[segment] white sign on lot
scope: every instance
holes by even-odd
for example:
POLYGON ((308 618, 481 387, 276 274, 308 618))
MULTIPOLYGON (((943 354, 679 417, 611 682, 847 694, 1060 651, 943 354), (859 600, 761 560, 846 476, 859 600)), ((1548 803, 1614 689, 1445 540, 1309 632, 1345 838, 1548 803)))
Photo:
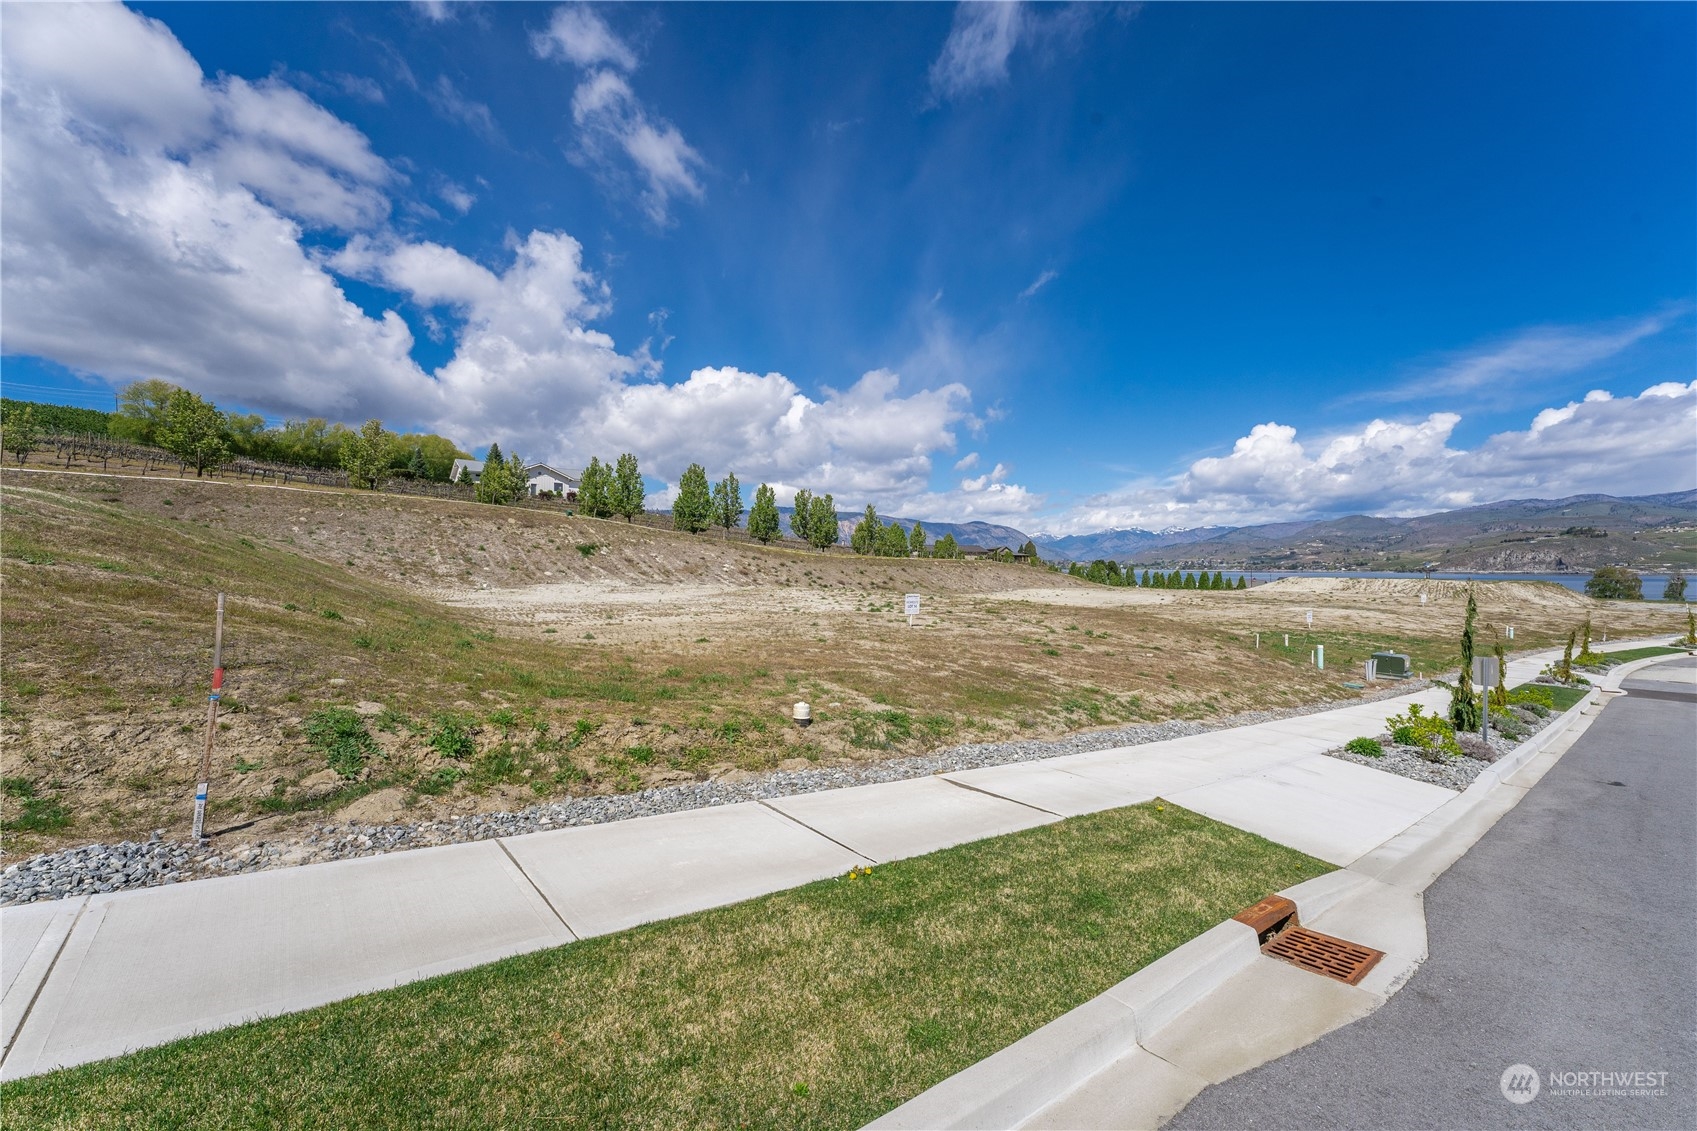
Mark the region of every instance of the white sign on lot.
POLYGON ((905 615, 911 618, 919 615, 920 609, 920 595, 911 593, 904 596, 905 615))

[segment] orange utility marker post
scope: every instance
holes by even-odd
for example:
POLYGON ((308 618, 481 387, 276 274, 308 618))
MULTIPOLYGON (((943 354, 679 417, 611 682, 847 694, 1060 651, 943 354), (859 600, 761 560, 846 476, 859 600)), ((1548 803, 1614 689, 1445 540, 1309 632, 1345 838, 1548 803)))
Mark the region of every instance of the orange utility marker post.
POLYGON ((224 671, 221 660, 222 633, 224 620, 225 596, 219 592, 217 599, 213 661, 213 670, 206 735, 195 799, 192 837, 197 842, 203 839, 205 811, 207 800, 214 742, 216 733, 218 709, 224 677, 224 671))

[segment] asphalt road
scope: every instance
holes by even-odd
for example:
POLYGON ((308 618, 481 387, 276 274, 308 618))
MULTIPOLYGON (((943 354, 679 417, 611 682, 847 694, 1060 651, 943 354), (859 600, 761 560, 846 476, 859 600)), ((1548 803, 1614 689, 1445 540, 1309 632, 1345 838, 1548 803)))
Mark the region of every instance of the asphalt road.
POLYGON ((1430 957, 1404 988, 1377 1012, 1296 1052, 1206 1090, 1166 1126, 1173 1128, 1697 1128, 1697 696, 1675 684, 1628 679, 1624 689, 1532 792, 1426 892, 1430 957), (1666 1095, 1574 1095, 1550 1084, 1549 1073, 1664 1072, 1666 1095), (1504 1071, 1519 1063, 1537 1069, 1540 1093, 1523 1104, 1510 1103, 1501 1089, 1504 1071))

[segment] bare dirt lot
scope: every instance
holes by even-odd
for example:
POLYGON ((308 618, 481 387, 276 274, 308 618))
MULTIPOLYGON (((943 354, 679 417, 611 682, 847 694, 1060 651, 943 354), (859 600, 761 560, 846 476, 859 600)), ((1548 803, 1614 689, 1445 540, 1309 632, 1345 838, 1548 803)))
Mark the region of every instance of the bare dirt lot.
MULTIPOLYGON (((1129 721, 1209 717, 1344 698, 1370 652, 1392 646, 1432 673, 1453 665, 1466 593, 1462 584, 1299 578, 1243 592, 1176 592, 1102 588, 1033 566, 869 558, 756 545, 542 511, 363 493, 5 470, 0 476, 3 559, 0 756, 7 785, 5 855, 186 827, 188 797, 204 737, 214 594, 228 594, 225 664, 230 674, 213 778, 214 823, 259 822, 266 837, 338 812, 376 821, 512 808, 549 796, 615 791, 771 767, 890 757, 963 741, 1048 735, 1129 721), (812 703, 816 725, 800 731, 787 718, 795 700, 812 703), (904 593, 922 594, 922 614, 911 628, 901 610, 904 593), (1310 665, 1314 645, 1325 644, 1327 671, 1310 665)), ((1556 643, 1585 618, 1616 637, 1682 629, 1679 610, 1640 603, 1599 603, 1555 586, 1503 582, 1477 586, 1485 638, 1513 623, 1521 649, 1556 643)))

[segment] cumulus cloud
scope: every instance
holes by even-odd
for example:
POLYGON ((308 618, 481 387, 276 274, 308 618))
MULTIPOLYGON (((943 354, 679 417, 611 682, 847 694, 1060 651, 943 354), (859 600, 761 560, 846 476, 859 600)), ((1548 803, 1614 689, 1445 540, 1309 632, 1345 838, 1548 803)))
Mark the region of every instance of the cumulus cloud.
POLYGON ((1254 524, 1361 512, 1385 515, 1410 515, 1516 497, 1558 497, 1581 493, 1629 495, 1689 489, 1697 485, 1697 383, 1659 383, 1634 396, 1617 398, 1599 389, 1582 400, 1539 412, 1525 430, 1497 433, 1473 449, 1457 449, 1449 443, 1461 416, 1439 411, 1413 422, 1374 420, 1363 427, 1304 444, 1293 427, 1274 423, 1255 425, 1225 456, 1200 459, 1172 479, 1141 481, 1085 501, 1053 524, 1063 532, 1125 527, 1156 528, 1254 524))
MULTIPOLYGON (((583 247, 565 232, 532 231, 484 262, 443 244, 406 239, 387 224, 388 193, 403 182, 361 134, 290 87, 235 78, 208 80, 164 25, 117 6, 36 6, 8 10, 0 66, 4 95, 6 223, 0 248, 0 348, 47 358, 118 383, 134 377, 162 377, 223 402, 271 413, 429 427, 476 446, 495 438, 512 451, 567 463, 634 450, 652 473, 673 480, 692 460, 778 486, 784 498, 801 485, 904 514, 903 503, 926 502, 933 458, 955 451, 957 429, 974 426, 969 391, 959 382, 907 389, 893 372, 873 370, 845 389, 810 396, 783 374, 708 367, 675 384, 639 380, 659 367, 623 353, 594 324, 612 308, 609 287, 584 265, 583 247), (396 309, 372 315, 347 298, 344 277, 387 290, 432 338, 452 343, 451 359, 431 373, 416 364, 409 324, 396 309)), ((470 190, 440 179, 434 190, 456 210, 472 205, 470 190)), ((1011 491, 1003 472, 972 491, 987 500, 1011 491)), ((664 349, 665 313, 650 319, 664 349)))
POLYGON ((706 194, 700 178, 707 164, 673 124, 650 111, 638 98, 627 76, 638 66, 635 53, 590 6, 575 4, 556 8, 546 30, 532 36, 532 49, 538 57, 571 63, 584 71, 572 97, 572 112, 577 144, 570 156, 575 162, 593 171, 613 195, 636 194, 647 218, 661 228, 671 223, 671 203, 678 198, 701 200, 706 194))
POLYGON ((469 211, 476 201, 476 195, 452 180, 444 179, 437 184, 437 195, 454 210, 463 215, 469 211))

